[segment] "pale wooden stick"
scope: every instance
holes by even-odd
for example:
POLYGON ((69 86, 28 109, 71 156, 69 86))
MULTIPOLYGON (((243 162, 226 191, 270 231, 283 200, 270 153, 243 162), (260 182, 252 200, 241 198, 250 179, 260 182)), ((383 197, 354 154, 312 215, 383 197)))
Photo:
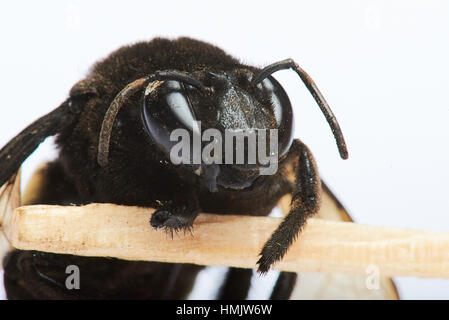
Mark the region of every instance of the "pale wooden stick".
MULTIPOLYGON (((280 222, 279 218, 200 214, 194 223, 194 235, 180 233, 172 239, 162 231, 154 231, 149 224, 152 209, 104 204, 92 204, 82 207, 38 206, 21 207, 16 209, 10 223, 4 225, 6 233, 12 245, 20 249, 33 250, 89 256, 104 256, 124 259, 198 264, 203 265, 222 265, 247 268, 254 268, 260 251, 263 245, 280 222)), ((347 222, 336 222, 310 218, 306 227, 283 259, 276 265, 277 269, 289 271, 338 272, 345 273, 364 274, 374 267, 378 267, 382 276, 449 277, 449 233, 416 231, 404 229, 358 225, 347 222)))

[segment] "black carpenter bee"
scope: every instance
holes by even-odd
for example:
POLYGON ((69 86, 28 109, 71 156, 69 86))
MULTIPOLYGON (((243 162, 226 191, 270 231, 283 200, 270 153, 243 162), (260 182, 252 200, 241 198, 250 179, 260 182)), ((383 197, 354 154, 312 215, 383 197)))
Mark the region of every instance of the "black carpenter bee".
MULTIPOLYGON (((325 116, 334 134, 341 157, 346 159, 348 155, 341 131, 334 115, 312 79, 291 59, 278 62, 261 69, 243 64, 220 49, 207 43, 187 38, 172 40, 158 38, 148 42, 142 42, 120 48, 95 65, 86 78, 73 86, 67 99, 53 111, 34 122, 8 143, 0 152, 0 185, 6 183, 17 171, 23 162, 45 138, 55 134, 60 156, 40 171, 41 185, 32 204, 85 204, 94 202, 156 207, 149 226, 170 232, 190 229, 198 213, 268 215, 284 194, 292 193, 291 210, 260 252, 258 271, 263 274, 284 255, 308 218, 317 212, 320 204, 321 183, 312 153, 299 139, 293 139, 293 112, 288 96, 280 84, 271 75, 280 69, 292 69, 297 73, 312 94, 325 116), (218 164, 174 165, 169 158, 169 133, 177 127, 192 131, 186 119, 200 120, 203 129, 213 128, 220 131, 249 128, 278 130, 277 171, 272 175, 260 175, 261 164, 218 164)), ((145 262, 133 262, 107 258, 85 257, 15 250, 4 259, 5 282, 8 298, 184 298, 190 289, 201 266, 145 262), (67 291, 64 286, 65 266, 74 264, 84 270, 82 290, 67 291)), ((219 298, 245 298, 252 270, 231 269, 220 293, 219 298)), ((287 298, 296 274, 282 273, 271 298, 287 298)))

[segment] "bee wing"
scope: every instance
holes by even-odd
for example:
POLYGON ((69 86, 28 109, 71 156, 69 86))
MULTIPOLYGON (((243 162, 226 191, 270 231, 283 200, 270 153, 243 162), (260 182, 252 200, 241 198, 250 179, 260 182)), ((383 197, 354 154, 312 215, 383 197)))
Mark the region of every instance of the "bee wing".
MULTIPOLYGON (((6 233, 13 212, 16 208, 20 206, 21 202, 20 189, 20 170, 10 178, 4 185, 0 187, 0 262, 2 261, 7 252, 11 249, 6 233)), ((2 269, 2 264, 0 263, 0 270, 2 269)))
MULTIPOLYGON (((295 287, 291 295, 290 299, 312 299, 316 300, 339 299, 367 299, 371 300, 378 299, 386 299, 390 300, 399 299, 398 292, 394 283, 391 278, 381 276, 377 279, 373 278, 369 275, 336 274, 312 272, 300 272, 295 287)), ((336 221, 351 222, 353 221, 348 213, 338 200, 324 183, 321 184, 323 190, 321 207, 320 212, 313 218, 318 218, 336 221)), ((287 197, 281 201, 280 206, 285 215, 289 211, 290 199, 287 197)))

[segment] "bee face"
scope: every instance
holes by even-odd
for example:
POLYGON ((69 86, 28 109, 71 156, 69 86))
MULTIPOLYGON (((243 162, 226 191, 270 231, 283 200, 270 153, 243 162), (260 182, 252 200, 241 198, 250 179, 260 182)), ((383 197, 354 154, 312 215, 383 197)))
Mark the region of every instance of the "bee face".
POLYGON ((149 135, 166 154, 170 155, 178 141, 174 141, 172 134, 178 130, 183 130, 190 135, 189 146, 192 151, 195 147, 193 141, 196 134, 199 138, 202 151, 210 142, 210 132, 214 129, 213 142, 221 145, 213 148, 214 163, 209 162, 202 157, 199 162, 192 152, 187 156, 191 162, 183 164, 190 165, 192 171, 201 176, 209 187, 215 190, 217 184, 225 188, 238 189, 249 187, 260 174, 261 163, 257 153, 263 143, 264 155, 273 145, 276 149, 273 153, 278 157, 288 152, 293 137, 292 112, 290 100, 281 85, 271 75, 257 84, 253 84, 254 72, 246 69, 237 69, 227 72, 214 72, 210 71, 194 72, 192 76, 210 90, 205 94, 190 84, 174 80, 169 80, 159 84, 156 90, 147 93, 142 108, 142 120, 149 135), (243 148, 232 141, 240 132, 242 134, 243 148), (273 130, 277 132, 275 137, 269 134, 273 130))

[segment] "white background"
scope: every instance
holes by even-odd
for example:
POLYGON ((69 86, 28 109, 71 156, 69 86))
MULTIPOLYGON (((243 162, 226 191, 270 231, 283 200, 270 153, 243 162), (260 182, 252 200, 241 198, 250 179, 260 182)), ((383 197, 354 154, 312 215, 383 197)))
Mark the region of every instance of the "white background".
MULTIPOLYGON (((113 1, 84 2, 73 1, 3 2, 0 6, 0 147, 27 125, 54 108, 65 99, 71 86, 85 75, 90 65, 122 45, 159 36, 176 37, 184 35, 212 42, 248 63, 261 66, 289 57, 294 58, 315 80, 337 116, 347 141, 350 157, 346 162, 340 159, 329 128, 310 94, 293 72, 283 71, 276 74, 290 96, 295 109, 296 133, 311 149, 315 156, 322 176, 358 223, 385 226, 398 226, 430 230, 449 231, 448 161, 449 115, 449 4, 444 1, 316 1, 299 2, 266 1, 128 1, 120 3, 113 1)), ((396 278, 401 298, 449 298, 449 281, 437 279, 396 278)), ((38 163, 54 155, 51 144, 46 142, 29 160, 24 175, 26 179, 38 163)))

